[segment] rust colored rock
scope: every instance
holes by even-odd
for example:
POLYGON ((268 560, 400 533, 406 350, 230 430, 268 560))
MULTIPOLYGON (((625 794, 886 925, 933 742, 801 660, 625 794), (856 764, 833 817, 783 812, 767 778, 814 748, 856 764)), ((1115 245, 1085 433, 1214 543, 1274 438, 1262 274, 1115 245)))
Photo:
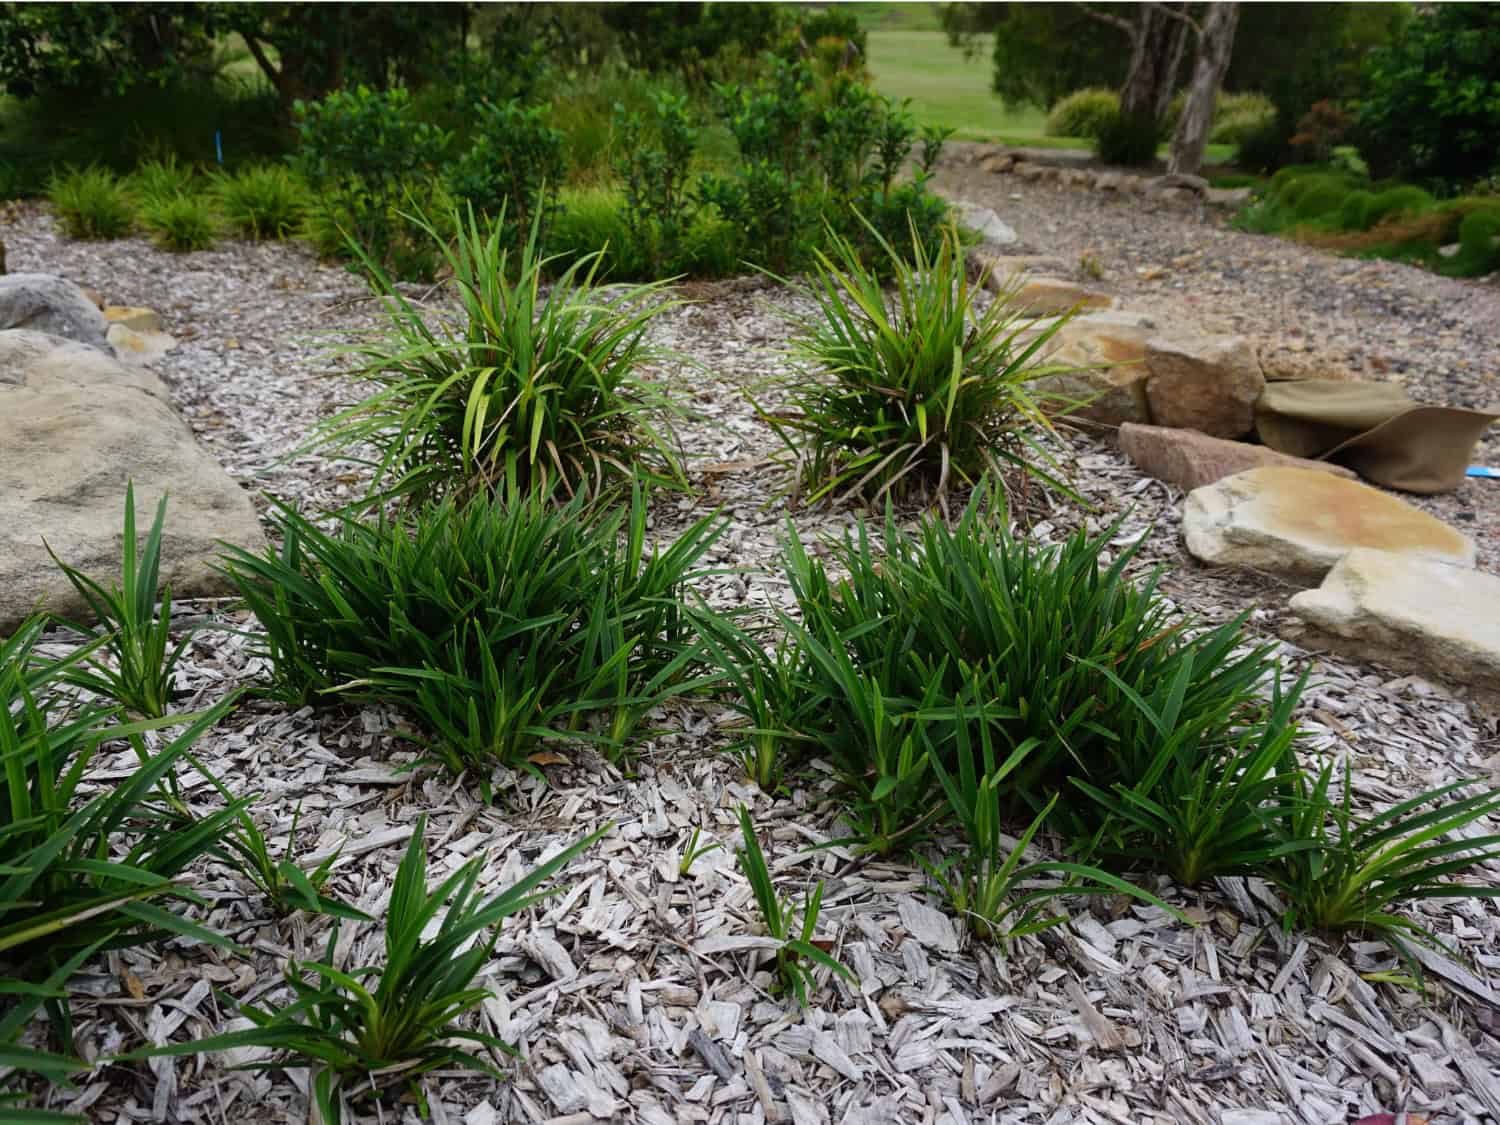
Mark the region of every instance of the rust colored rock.
POLYGON ((1039 276, 1028 279, 1016 295, 1015 306, 1018 312, 1034 317, 1059 315, 1077 307, 1088 309, 1100 309, 1112 307, 1115 301, 1110 296, 1058 278, 1039 276))
POLYGON ((1254 425, 1254 405, 1266 385, 1254 348, 1244 336, 1199 336, 1153 339, 1147 342, 1145 361, 1150 374, 1146 389, 1153 422, 1158 425, 1197 430, 1216 437, 1237 438, 1249 432, 1254 425))
POLYGON ((1120 426, 1118 436, 1121 450, 1145 473, 1189 492, 1240 472, 1270 466, 1301 468, 1356 480, 1356 474, 1342 466, 1285 455, 1263 446, 1217 438, 1195 431, 1127 422, 1120 426))

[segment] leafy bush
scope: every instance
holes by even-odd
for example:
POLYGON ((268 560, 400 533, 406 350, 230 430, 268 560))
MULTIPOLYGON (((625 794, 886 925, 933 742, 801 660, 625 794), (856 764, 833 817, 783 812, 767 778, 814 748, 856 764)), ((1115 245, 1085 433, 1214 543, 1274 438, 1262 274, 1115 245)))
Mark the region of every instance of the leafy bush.
POLYGON ((249 1047, 271 1047, 276 1056, 257 1065, 266 1069, 297 1065, 312 1066, 312 1097, 322 1121, 339 1123, 345 1101, 375 1096, 391 1085, 404 1085, 418 1095, 421 1076, 437 1068, 462 1067, 500 1078, 493 1066, 463 1042, 515 1054, 514 1048, 498 1038, 469 1029, 459 1022, 492 995, 487 988, 474 986, 475 979, 492 958, 501 922, 548 896, 531 893, 602 837, 607 828, 572 844, 493 897, 483 900, 477 887, 485 857, 474 857, 428 892, 424 818, 419 818, 395 879, 384 929, 385 964, 351 969, 336 965, 337 925, 330 935, 323 961, 288 962, 285 979, 296 999, 280 1009, 243 1004, 240 1011, 255 1027, 192 1042, 149 1048, 126 1058, 176 1056, 249 1047))
POLYGON ((373 289, 383 300, 389 328, 384 338, 352 349, 362 363, 355 376, 371 388, 371 396, 321 425, 315 444, 371 445, 378 454, 375 485, 388 493, 426 497, 558 485, 565 491, 599 493, 613 479, 643 473, 662 483, 681 480, 676 456, 650 419, 670 409, 666 398, 635 376, 635 368, 650 354, 644 338, 652 319, 666 307, 658 286, 634 287, 605 295, 594 288, 601 260, 597 253, 573 263, 543 292, 544 259, 539 252, 536 224, 517 256, 506 243, 504 215, 481 221, 454 213, 444 231, 422 218, 413 221, 449 267, 460 308, 459 318, 432 324, 400 293, 371 256, 364 259, 373 289))
POLYGON ((1332 160, 1335 146, 1342 143, 1352 124, 1352 118, 1336 104, 1326 99, 1315 103, 1298 121, 1296 131, 1288 143, 1298 159, 1316 163, 1324 163, 1332 160))
POLYGON ((1360 231, 1367 230, 1371 224, 1370 219, 1370 207, 1375 195, 1367 190, 1358 189, 1348 193, 1344 198, 1339 214, 1339 228, 1346 231, 1360 231))
POLYGON ((53 176, 48 187, 48 197, 67 236, 76 239, 111 239, 123 237, 130 233, 135 220, 135 205, 125 185, 110 171, 94 166, 80 170, 75 169, 53 176))
POLYGON ((232 550, 225 569, 265 631, 265 651, 273 668, 272 693, 288 701, 311 702, 337 695, 393 703, 423 722, 433 736, 433 754, 456 771, 500 763, 524 769, 538 739, 554 735, 588 739, 613 756, 621 752, 644 713, 664 699, 696 686, 688 677, 699 650, 681 601, 684 584, 722 529, 711 518, 698 522, 663 551, 646 551, 646 506, 637 488, 627 513, 590 513, 579 496, 559 510, 544 492, 423 507, 367 524, 344 514, 333 534, 283 506, 272 523, 283 545, 260 556, 232 550), (585 719, 598 729, 580 730, 585 719))
POLYGON ((177 252, 188 252, 208 249, 212 246, 219 229, 219 223, 210 201, 202 196, 176 195, 168 197, 158 197, 146 200, 141 207, 141 224, 151 233, 156 244, 165 249, 177 252))
MULTIPOLYGON (((303 220, 307 209, 307 190, 287 169, 275 165, 260 165, 246 168, 233 175, 220 175, 214 181, 214 197, 219 210, 229 227, 240 235, 255 240, 288 238, 296 232, 303 220)), ((319 248, 330 254, 340 248, 324 246, 319 248)))
POLYGON ((446 170, 447 187, 456 201, 488 216, 506 215, 521 238, 532 227, 534 218, 540 217, 544 226, 555 209, 556 192, 564 176, 563 133, 547 124, 545 107, 524 105, 514 98, 503 104, 480 104, 476 111, 477 121, 468 150, 446 170))
POLYGON ((777 989, 794 993, 804 1007, 808 1001, 808 985, 813 983, 812 966, 823 967, 851 982, 855 980, 848 969, 813 943, 823 892, 821 881, 804 900, 799 916, 789 899, 782 898, 777 893, 748 812, 742 805, 738 811, 743 845, 736 855, 737 862, 751 885, 767 936, 780 943, 775 953, 777 989))
POLYGON ((320 200, 314 219, 325 228, 315 244, 329 245, 328 226, 345 233, 348 241, 356 243, 375 261, 393 268, 402 264, 401 274, 422 275, 430 271, 431 255, 413 255, 405 245, 414 236, 398 211, 413 191, 434 178, 451 140, 447 134, 416 118, 409 93, 402 87, 379 93, 362 87, 331 93, 320 102, 296 104, 296 122, 300 144, 292 165, 320 200))
POLYGON ((1273 172, 1285 164, 1288 157, 1288 131, 1278 119, 1274 118, 1246 131, 1238 139, 1235 159, 1236 165, 1247 172, 1260 173, 1273 172))
POLYGON ((1103 131, 1119 114, 1119 96, 1117 91, 1098 87, 1091 87, 1073 92, 1055 103, 1047 116, 1043 132, 1049 136, 1097 139, 1103 131))
POLYGON ((1276 108, 1270 99, 1259 93, 1221 93, 1216 100, 1215 112, 1209 139, 1212 143, 1240 145, 1248 138, 1275 122, 1276 108))
MULTIPOLYGON (((133 482, 126 483, 121 584, 106 589, 95 580, 66 564, 47 548, 93 616, 103 626, 103 647, 114 663, 92 659, 81 669, 69 673, 68 680, 147 718, 163 717, 173 696, 173 673, 192 635, 187 636, 169 650, 171 626, 171 586, 159 588, 159 567, 167 498, 163 494, 144 544, 137 542, 133 482)), ((92 631, 76 623, 70 627, 86 635, 92 631)))
POLYGON ((1466 269, 1475 274, 1485 273, 1500 267, 1500 204, 1489 209, 1473 211, 1464 217, 1459 229, 1460 255, 1466 269))
POLYGON ((648 267, 659 275, 683 262, 685 237, 693 224, 697 205, 690 192, 691 161, 698 134, 687 98, 659 91, 651 101, 651 124, 656 143, 648 143, 646 123, 640 113, 627 113, 622 105, 616 107, 615 128, 622 142, 615 167, 623 186, 624 217, 635 249, 645 257, 648 267))
POLYGON ((1151 117, 1117 114, 1101 126, 1096 139, 1095 152, 1099 159, 1107 164, 1127 166, 1147 166, 1154 162, 1160 139, 1160 127, 1151 117))
POLYGON ((1435 203, 1431 194, 1420 188, 1404 185, 1386 189, 1377 193, 1367 206, 1366 219, 1368 226, 1372 227, 1387 219, 1416 215, 1428 211, 1435 203))
POLYGON ((1301 189, 1294 193, 1288 192, 1285 201, 1294 204, 1296 218, 1304 221, 1321 218, 1336 212, 1340 213, 1348 193, 1345 182, 1336 178, 1319 178, 1309 177, 1297 182, 1301 189))
POLYGON ((945 502, 949 489, 976 482, 987 472, 1009 464, 1044 474, 1049 459, 1030 435, 1050 428, 1038 396, 1031 394, 1029 383, 1060 368, 1042 364, 1035 358, 1058 328, 1054 325, 1027 343, 1021 338, 1031 325, 1017 314, 1005 293, 980 310, 966 275, 958 235, 950 228, 933 258, 917 240, 909 259, 883 239, 877 239, 894 280, 894 296, 885 296, 879 271, 865 264, 848 241, 830 233, 832 256, 817 252, 807 295, 814 311, 795 320, 794 354, 820 375, 813 380, 799 373, 788 381, 797 416, 770 420, 794 457, 799 484, 810 502, 837 495, 877 501, 886 496, 945 502))

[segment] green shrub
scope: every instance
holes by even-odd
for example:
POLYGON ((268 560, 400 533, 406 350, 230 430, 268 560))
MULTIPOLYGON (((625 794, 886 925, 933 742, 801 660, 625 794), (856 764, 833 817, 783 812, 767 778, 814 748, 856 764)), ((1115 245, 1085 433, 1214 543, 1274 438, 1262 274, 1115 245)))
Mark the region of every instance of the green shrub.
POLYGON ((807 293, 813 311, 794 320, 793 354, 817 373, 815 380, 800 372, 787 381, 797 416, 771 420, 795 461, 798 484, 810 503, 832 496, 878 501, 886 497, 945 502, 950 489, 976 483, 986 472, 1013 465, 1043 474, 1050 461, 1031 436, 1049 428, 1041 399, 1030 391, 1033 380, 1060 369, 1037 362, 1038 352, 1057 330, 1056 325, 1023 343, 1028 326, 1003 293, 980 310, 966 275, 958 234, 950 227, 934 258, 918 242, 908 257, 880 238, 888 270, 866 265, 847 241, 831 233, 831 256, 817 252, 807 293), (894 280, 893 296, 884 294, 882 276, 889 271, 894 280))
POLYGON ((627 113, 617 106, 615 126, 622 143, 615 167, 623 187, 623 214, 634 248, 645 256, 649 269, 661 273, 682 262, 686 235, 695 220, 697 202, 689 188, 691 159, 698 133, 687 98, 659 92, 652 100, 650 127, 656 143, 647 142, 647 122, 640 113, 627 113))
POLYGON ((1257 93, 1221 93, 1216 100, 1214 119, 1209 138, 1212 143, 1241 145, 1249 138, 1276 121, 1276 107, 1265 95, 1257 93))
POLYGON ((382 299, 389 329, 383 339, 351 349, 360 362, 354 378, 370 388, 370 396, 320 426, 313 444, 373 448, 378 456, 375 486, 386 493, 424 497, 558 486, 564 491, 597 494, 614 481, 644 474, 657 483, 681 482, 681 470, 667 437, 651 421, 672 411, 669 399, 635 376, 635 368, 651 355, 644 338, 651 321, 667 307, 656 284, 603 294, 596 289, 599 254, 576 261, 543 291, 545 260, 539 252, 536 226, 516 255, 506 243, 504 215, 483 221, 453 213, 442 231, 423 218, 416 223, 449 267, 461 315, 432 324, 400 293, 372 258, 364 259, 373 289, 382 299))
POLYGON ((1421 214, 1431 209, 1436 201, 1430 193, 1420 188, 1408 185, 1394 187, 1378 192, 1367 206, 1366 216, 1368 227, 1373 227, 1386 219, 1421 214))
POLYGON ((1049 136, 1097 139, 1101 133, 1119 114, 1119 94, 1111 89, 1092 87, 1073 92, 1054 104, 1045 121, 1044 133, 1049 136))
POLYGON ((334 534, 279 504, 272 524, 283 546, 260 555, 232 549, 225 570, 263 627, 273 695, 298 704, 345 696, 397 705, 427 728, 432 755, 455 771, 477 768, 483 785, 495 764, 536 771, 528 757, 543 737, 591 740, 612 757, 620 755, 645 713, 666 699, 699 685, 689 677, 700 650, 681 598, 695 568, 724 527, 710 518, 699 521, 663 550, 646 549, 646 505, 637 487, 627 512, 590 512, 581 496, 559 508, 547 492, 421 506, 370 524, 341 514, 334 534))
POLYGON ((129 178, 128 185, 142 205, 172 198, 176 196, 194 194, 197 189, 195 170, 190 166, 179 163, 174 155, 169 154, 165 159, 149 161, 138 166, 129 178))
POLYGON ((1096 141, 1095 152, 1099 159, 1107 164, 1133 167, 1150 165, 1155 161, 1157 148, 1160 141, 1159 125, 1149 117, 1134 117, 1117 114, 1101 126, 1096 141))
POLYGON ((127 187, 111 172, 95 165, 81 170, 71 170, 54 176, 48 185, 48 197, 67 236, 76 239, 115 239, 129 234, 135 221, 135 207, 127 187))
POLYGON ((1500 203, 1488 209, 1471 211, 1463 220, 1459 228, 1460 253, 1459 257, 1465 272, 1472 274, 1484 274, 1500 267, 1500 203))
POLYGON ((1274 118, 1254 128, 1246 130, 1238 140, 1235 159, 1237 166, 1247 172, 1256 173, 1276 172, 1287 160, 1289 131, 1278 119, 1274 118))
POLYGON ((175 195, 147 199, 141 207, 141 223, 161 248, 177 252, 185 252, 209 249, 212 245, 220 227, 211 202, 203 196, 175 195))
POLYGON ((545 122, 545 107, 528 107, 514 99, 500 105, 483 104, 477 107, 477 121, 468 150, 446 170, 446 184, 455 201, 488 216, 508 215, 515 238, 524 237, 536 215, 541 217, 544 227, 554 211, 556 192, 564 176, 563 135, 545 122))
POLYGON ((1361 188, 1350 192, 1346 195, 1340 209, 1339 218, 1340 229, 1347 231, 1363 231, 1369 229, 1370 223, 1369 213, 1370 205, 1374 198, 1374 194, 1361 188))
POLYGON ((463 1043, 513 1054, 516 1048, 493 1036, 471 1030, 457 1021, 492 997, 489 989, 473 983, 493 957, 503 921, 549 896, 531 893, 602 837, 607 828, 575 842, 487 900, 480 895, 479 880, 486 857, 474 857, 428 892, 424 818, 419 818, 393 884, 384 931, 384 964, 357 968, 337 964, 338 926, 330 934, 323 961, 288 962, 284 976, 296 999, 282 1008, 240 1007, 254 1027, 197 1041, 149 1048, 126 1058, 176 1056, 249 1047, 271 1048, 273 1057, 256 1065, 266 1069, 302 1066, 311 1068, 311 1097, 323 1122, 339 1123, 345 1101, 378 1097, 391 1087, 404 1087, 412 1100, 422 1097, 421 1076, 438 1068, 464 1068, 500 1078, 491 1061, 463 1043))
MULTIPOLYGON (((288 238, 297 231, 307 214, 308 190, 285 168, 275 165, 261 165, 246 168, 233 175, 220 175, 214 182, 214 198, 228 226, 237 233, 253 240, 288 238)), ((325 236, 318 250, 330 257, 340 246, 328 246, 329 236, 325 236)))
POLYGON ((1294 183, 1302 190, 1295 192, 1295 199, 1291 198, 1293 193, 1289 190, 1283 201, 1293 205, 1297 219, 1303 221, 1318 219, 1340 211, 1348 194, 1346 183, 1340 179, 1309 177, 1294 183))
MULTIPOLYGON (((90 660, 81 670, 70 673, 69 680, 148 718, 163 717, 173 696, 174 669, 191 639, 191 633, 169 649, 171 628, 171 586, 159 587, 159 567, 167 498, 163 495, 143 545, 137 541, 133 482, 126 483, 121 581, 107 589, 94 579, 67 565, 46 547, 103 630, 104 648, 112 662, 90 660)), ((86 626, 74 624, 69 627, 86 636, 92 632, 86 626)))
POLYGON ((616 187, 564 188, 559 194, 558 212, 546 233, 546 249, 552 269, 564 269, 594 254, 601 254, 601 276, 614 280, 639 280, 648 276, 648 263, 645 254, 637 247, 624 213, 624 198, 616 187))

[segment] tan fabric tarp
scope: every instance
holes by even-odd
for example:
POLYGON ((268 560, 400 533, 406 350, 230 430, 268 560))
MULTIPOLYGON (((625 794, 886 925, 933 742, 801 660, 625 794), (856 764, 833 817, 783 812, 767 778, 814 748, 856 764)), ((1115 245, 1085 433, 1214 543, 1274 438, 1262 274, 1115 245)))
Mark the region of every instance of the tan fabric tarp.
POLYGON ((1344 465, 1377 484, 1414 493, 1432 493, 1452 490, 1462 481, 1479 438, 1500 413, 1423 405, 1413 402, 1402 388, 1393 384, 1308 380, 1269 383, 1256 404, 1256 429, 1261 441, 1268 447, 1298 457, 1324 459, 1344 465))

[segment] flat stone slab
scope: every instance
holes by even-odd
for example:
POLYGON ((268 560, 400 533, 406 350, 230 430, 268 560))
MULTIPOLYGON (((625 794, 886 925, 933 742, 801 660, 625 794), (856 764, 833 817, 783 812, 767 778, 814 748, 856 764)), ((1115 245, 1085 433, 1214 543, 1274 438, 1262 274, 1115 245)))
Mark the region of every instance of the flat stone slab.
POLYGON ((1337 646, 1351 655, 1405 670, 1419 671, 1500 694, 1500 576, 1362 547, 1346 553, 1317 589, 1300 592, 1291 599, 1290 607, 1299 618, 1344 643, 1337 646))
POLYGON ((1015 309, 1020 315, 1034 317, 1058 316, 1076 308, 1087 309, 1105 309, 1114 306, 1114 299, 1108 295, 1062 279, 1044 276, 1034 276, 1026 279, 1015 296, 1015 309))
POLYGON ((1183 522, 1188 551, 1204 562, 1244 566, 1290 576, 1320 578, 1352 549, 1365 547, 1389 551, 1405 557, 1468 567, 1475 565, 1474 542, 1441 521, 1378 489, 1327 473, 1300 468, 1268 467, 1248 470, 1192 491, 1186 500, 1183 522))
POLYGON ((1121 450, 1145 473, 1189 492, 1222 479, 1251 469, 1270 466, 1291 467, 1329 473, 1349 479, 1357 479, 1357 475, 1346 467, 1330 463, 1293 457, 1260 445, 1211 437, 1196 431, 1127 422, 1119 426, 1118 437, 1121 450))

